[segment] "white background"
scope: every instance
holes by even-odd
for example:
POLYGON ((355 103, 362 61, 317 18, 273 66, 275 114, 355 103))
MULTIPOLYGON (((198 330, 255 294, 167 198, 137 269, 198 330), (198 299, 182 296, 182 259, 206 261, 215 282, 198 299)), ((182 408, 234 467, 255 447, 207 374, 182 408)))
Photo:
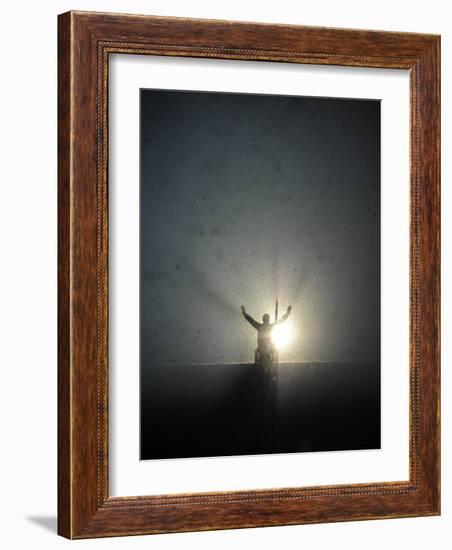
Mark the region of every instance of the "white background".
POLYGON ((451 407, 447 398, 452 394, 452 377, 448 368, 452 359, 451 345, 446 336, 451 332, 451 287, 448 282, 452 275, 451 245, 452 229, 450 175, 452 162, 445 153, 451 150, 450 132, 452 111, 447 98, 452 71, 451 54, 452 18, 446 1, 377 2, 341 1, 296 2, 284 0, 275 3, 234 1, 219 3, 203 1, 74 1, 36 3, 12 2, 2 5, 2 58, 0 116, 1 155, 0 244, 1 255, 0 286, 0 349, 3 378, 0 387, 1 447, 0 489, 1 493, 2 546, 6 548, 58 548, 76 544, 84 547, 171 548, 178 546, 192 548, 244 548, 255 545, 261 548, 313 546, 320 548, 370 549, 403 545, 412 549, 449 547, 452 533, 452 478, 450 474, 452 430, 451 407), (99 540, 73 543, 55 536, 56 494, 56 95, 56 14, 70 9, 81 9, 315 25, 442 33, 443 131, 443 198, 443 337, 442 341, 443 359, 443 513, 442 517, 228 531, 99 540))

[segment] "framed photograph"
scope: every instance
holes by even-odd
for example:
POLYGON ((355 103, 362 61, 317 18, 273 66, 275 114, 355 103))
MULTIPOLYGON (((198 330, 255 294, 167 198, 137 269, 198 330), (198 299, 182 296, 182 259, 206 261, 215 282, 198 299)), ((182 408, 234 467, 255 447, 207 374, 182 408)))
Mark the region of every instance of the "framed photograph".
POLYGON ((59 17, 59 373, 59 489, 58 530, 67 539, 432 515, 440 514, 439 366, 440 214, 439 36, 69 11, 59 17))

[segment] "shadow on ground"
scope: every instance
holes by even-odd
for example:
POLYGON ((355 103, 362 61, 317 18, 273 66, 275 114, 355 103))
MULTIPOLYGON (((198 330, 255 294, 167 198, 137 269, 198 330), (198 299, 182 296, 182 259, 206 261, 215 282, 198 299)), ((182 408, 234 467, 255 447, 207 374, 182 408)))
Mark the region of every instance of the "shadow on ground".
POLYGON ((380 448, 380 363, 364 363, 286 363, 274 367, 270 373, 249 364, 154 367, 146 369, 142 377, 141 410, 141 459, 242 455, 274 453, 368 449, 380 448))
POLYGON ((55 533, 57 532, 57 518, 54 516, 27 516, 26 518, 28 521, 37 525, 48 531, 55 533))

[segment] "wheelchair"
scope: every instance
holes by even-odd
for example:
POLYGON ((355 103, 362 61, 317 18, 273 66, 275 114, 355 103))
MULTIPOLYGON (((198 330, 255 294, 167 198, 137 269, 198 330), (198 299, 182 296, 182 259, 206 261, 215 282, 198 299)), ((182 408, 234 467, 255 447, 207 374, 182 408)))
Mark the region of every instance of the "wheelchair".
POLYGON ((278 364, 278 354, 277 350, 274 345, 269 346, 261 347, 256 348, 255 353, 255 366, 266 369, 271 369, 272 365, 278 364))

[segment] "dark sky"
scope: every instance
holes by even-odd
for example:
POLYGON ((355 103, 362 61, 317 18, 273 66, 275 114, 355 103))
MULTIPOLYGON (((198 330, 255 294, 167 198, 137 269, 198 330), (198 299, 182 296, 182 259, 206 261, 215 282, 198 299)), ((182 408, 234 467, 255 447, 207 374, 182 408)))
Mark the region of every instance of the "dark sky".
POLYGON ((140 259, 141 349, 143 366, 175 364, 252 362, 256 341, 255 331, 240 316, 241 303, 258 321, 266 311, 273 316, 275 297, 280 300, 280 314, 291 304, 294 336, 290 345, 281 352, 281 361, 372 361, 380 359, 380 103, 376 101, 242 94, 141 90, 141 186, 140 259))

